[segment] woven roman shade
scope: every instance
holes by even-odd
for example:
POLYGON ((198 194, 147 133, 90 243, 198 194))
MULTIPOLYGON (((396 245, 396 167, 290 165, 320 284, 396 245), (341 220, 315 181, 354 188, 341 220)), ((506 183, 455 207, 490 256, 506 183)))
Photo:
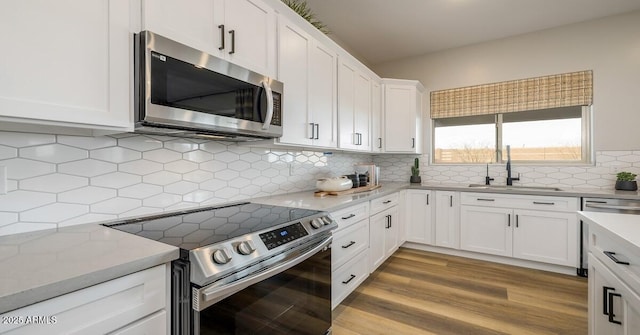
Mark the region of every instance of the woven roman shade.
POLYGON ((572 106, 591 105, 593 98, 593 75, 591 70, 532 78, 437 91, 431 92, 431 119, 504 113, 572 106))

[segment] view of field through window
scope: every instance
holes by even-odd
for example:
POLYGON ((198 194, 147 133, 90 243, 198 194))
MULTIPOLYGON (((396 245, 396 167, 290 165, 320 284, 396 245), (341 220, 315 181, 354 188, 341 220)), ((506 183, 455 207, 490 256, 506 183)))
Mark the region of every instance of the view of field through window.
POLYGON ((471 117, 440 121, 436 120, 434 128, 434 163, 494 163, 497 159, 497 134, 502 133, 502 161, 506 161, 506 145, 511 145, 511 160, 516 161, 544 161, 577 162, 582 161, 582 118, 574 111, 550 118, 543 113, 538 113, 537 117, 532 117, 533 113, 505 113, 502 122, 496 122, 486 118, 471 117))

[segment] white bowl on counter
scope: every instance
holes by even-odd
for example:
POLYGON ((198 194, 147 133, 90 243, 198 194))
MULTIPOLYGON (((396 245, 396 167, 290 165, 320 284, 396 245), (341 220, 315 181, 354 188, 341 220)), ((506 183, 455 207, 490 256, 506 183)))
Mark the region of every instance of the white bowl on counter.
POLYGON ((351 180, 345 176, 340 177, 326 178, 318 179, 316 183, 317 189, 321 191, 334 192, 347 190, 352 188, 353 184, 351 180))

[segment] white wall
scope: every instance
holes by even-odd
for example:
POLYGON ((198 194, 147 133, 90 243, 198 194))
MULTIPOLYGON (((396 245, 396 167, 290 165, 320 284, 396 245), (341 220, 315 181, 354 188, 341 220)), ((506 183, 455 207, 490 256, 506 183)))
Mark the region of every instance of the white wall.
POLYGON ((420 80, 429 91, 526 78, 589 69, 594 71, 594 150, 640 150, 640 104, 638 100, 640 93, 640 10, 632 13, 605 18, 519 36, 382 64, 372 67, 380 76, 420 80))

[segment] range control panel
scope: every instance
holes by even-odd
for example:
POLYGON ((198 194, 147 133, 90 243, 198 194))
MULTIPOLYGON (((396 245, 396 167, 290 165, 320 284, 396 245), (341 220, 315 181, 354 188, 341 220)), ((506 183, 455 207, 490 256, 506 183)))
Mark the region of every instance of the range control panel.
POLYGON ((308 235, 309 234, 300 222, 298 222, 291 225, 270 231, 265 233, 259 234, 259 236, 268 249, 270 250, 292 241, 308 235))

